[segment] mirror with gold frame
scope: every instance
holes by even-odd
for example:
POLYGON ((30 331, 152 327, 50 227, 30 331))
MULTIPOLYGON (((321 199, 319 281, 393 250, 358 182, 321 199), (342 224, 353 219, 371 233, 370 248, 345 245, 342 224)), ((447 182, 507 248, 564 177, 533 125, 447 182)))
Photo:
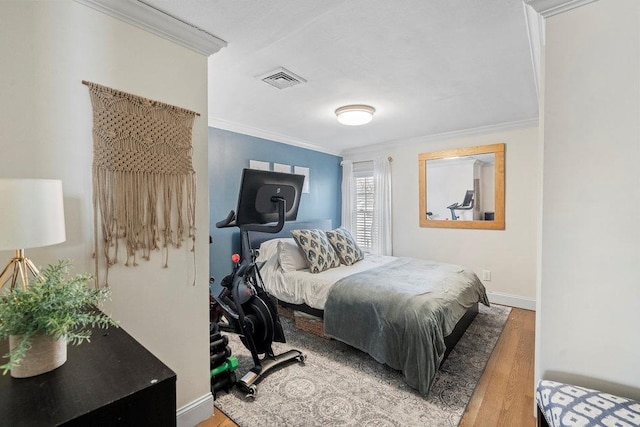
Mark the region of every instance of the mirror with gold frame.
POLYGON ((505 230, 505 143, 455 149, 419 154, 419 207, 421 227, 487 229, 505 230))

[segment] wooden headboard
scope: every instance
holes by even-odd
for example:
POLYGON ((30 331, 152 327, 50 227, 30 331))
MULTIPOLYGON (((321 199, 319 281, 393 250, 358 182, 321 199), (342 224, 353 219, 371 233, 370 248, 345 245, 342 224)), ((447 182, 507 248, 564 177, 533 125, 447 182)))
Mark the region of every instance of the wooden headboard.
POLYGON ((311 229, 332 230, 332 223, 330 219, 320 219, 318 220, 287 222, 284 225, 283 229, 277 233, 268 233, 251 231, 248 233, 252 249, 257 249, 263 241, 279 238, 287 238, 292 237, 290 231, 300 229, 311 229))

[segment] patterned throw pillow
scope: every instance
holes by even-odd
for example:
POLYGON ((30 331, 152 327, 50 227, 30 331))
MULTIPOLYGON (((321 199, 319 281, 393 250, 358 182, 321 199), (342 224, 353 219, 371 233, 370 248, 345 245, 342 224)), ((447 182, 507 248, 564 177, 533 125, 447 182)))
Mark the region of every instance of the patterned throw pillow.
POLYGON ((310 230, 292 230, 291 232, 298 245, 306 258, 311 273, 318 273, 328 269, 340 266, 340 259, 332 246, 329 242, 325 234, 322 230, 314 229, 310 230))
POLYGON ((348 266, 352 265, 360 260, 364 259, 364 252, 360 249, 355 240, 349 231, 342 227, 339 228, 332 231, 327 231, 326 234, 329 241, 336 251, 342 263, 348 266))

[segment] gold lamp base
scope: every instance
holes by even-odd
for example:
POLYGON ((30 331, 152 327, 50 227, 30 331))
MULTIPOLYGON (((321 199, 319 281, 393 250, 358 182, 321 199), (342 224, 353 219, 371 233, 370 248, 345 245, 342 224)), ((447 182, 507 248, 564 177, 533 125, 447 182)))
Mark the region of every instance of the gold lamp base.
POLYGON ((11 283, 10 288, 12 291, 18 282, 22 285, 23 289, 26 289, 28 285, 29 272, 36 278, 41 280, 43 279, 38 270, 30 259, 26 258, 23 248, 15 251, 15 255, 5 267, 0 275, 0 290, 9 282, 11 283))

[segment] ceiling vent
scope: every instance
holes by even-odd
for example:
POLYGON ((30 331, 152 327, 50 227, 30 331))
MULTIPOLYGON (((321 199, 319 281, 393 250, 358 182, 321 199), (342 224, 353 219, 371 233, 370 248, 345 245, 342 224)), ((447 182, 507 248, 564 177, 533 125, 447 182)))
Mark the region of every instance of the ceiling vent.
POLYGON ((279 89, 283 89, 303 83, 306 83, 306 80, 286 69, 281 67, 277 69, 260 76, 258 78, 267 83, 279 89))

